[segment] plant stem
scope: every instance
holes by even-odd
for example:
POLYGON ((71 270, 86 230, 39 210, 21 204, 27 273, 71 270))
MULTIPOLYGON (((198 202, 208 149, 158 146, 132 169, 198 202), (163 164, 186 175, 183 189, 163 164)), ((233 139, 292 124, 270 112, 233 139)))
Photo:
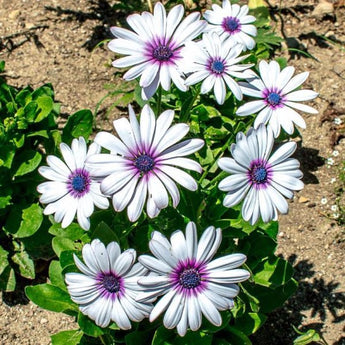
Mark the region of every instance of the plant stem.
POLYGON ((214 158, 212 163, 208 165, 203 174, 199 180, 199 185, 201 184, 206 177, 210 170, 216 162, 222 155, 229 146, 233 139, 233 133, 231 133, 228 139, 221 149, 216 155, 214 158))
MULTIPOLYGON (((190 111, 194 104, 194 103, 199 95, 200 93, 200 87, 198 87, 195 89, 195 93, 191 102, 189 103, 187 108, 186 111, 183 112, 181 117, 180 120, 183 123, 188 122, 190 117, 190 111)), ((182 108, 181 111, 182 113, 182 108)))
POLYGON ((157 115, 158 117, 161 112, 162 95, 162 89, 161 84, 158 89, 158 93, 157 106, 157 115))

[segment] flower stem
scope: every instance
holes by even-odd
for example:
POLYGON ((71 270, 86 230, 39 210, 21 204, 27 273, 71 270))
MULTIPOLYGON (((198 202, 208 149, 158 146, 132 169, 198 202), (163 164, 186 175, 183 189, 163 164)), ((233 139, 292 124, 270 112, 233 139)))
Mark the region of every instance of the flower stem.
MULTIPOLYGON (((221 149, 215 156, 211 164, 208 165, 204 172, 199 180, 199 185, 201 184, 208 174, 210 170, 217 161, 223 154, 233 140, 233 133, 231 133, 228 139, 221 149)), ((217 179, 217 178, 218 177, 214 178, 217 179)))
POLYGON ((162 88, 163 87, 159 86, 158 91, 157 107, 157 115, 158 117, 161 112, 162 96, 162 88))
POLYGON ((102 344, 105 345, 114 345, 115 343, 114 339, 113 338, 110 334, 102 334, 104 335, 100 335, 99 338, 100 339, 102 344))
POLYGON ((196 87, 195 90, 195 92, 192 99, 191 100, 188 104, 186 110, 182 112, 183 108, 183 106, 182 106, 181 110, 182 116, 181 114, 180 121, 183 123, 185 123, 189 121, 190 115, 190 111, 192 108, 196 100, 200 93, 200 87, 196 87))

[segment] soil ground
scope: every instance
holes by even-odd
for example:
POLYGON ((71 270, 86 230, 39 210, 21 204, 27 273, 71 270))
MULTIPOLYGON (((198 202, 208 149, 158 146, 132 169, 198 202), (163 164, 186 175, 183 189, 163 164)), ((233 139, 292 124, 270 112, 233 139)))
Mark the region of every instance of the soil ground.
MULTIPOLYGON (((344 1, 325 1, 301 0, 275 1, 270 1, 273 27, 285 40, 278 55, 285 56, 298 72, 311 71, 305 87, 315 89, 321 95, 312 105, 318 109, 319 115, 304 115, 308 128, 302 131, 303 138, 297 153, 304 175, 305 188, 291 201, 289 214, 280 218, 280 227, 278 252, 292 263, 296 271, 295 276, 300 283, 297 293, 280 309, 271 314, 266 324, 253 339, 254 345, 291 345, 296 335, 291 325, 305 330, 312 328, 321 332, 329 345, 345 345, 345 231, 337 215, 336 205, 345 207, 344 197, 339 197, 335 191, 344 188, 339 179, 340 163, 345 160, 345 14, 344 1)), ((6 60, 6 76, 10 84, 18 86, 30 85, 37 87, 47 82, 53 83, 57 101, 61 102, 62 117, 61 126, 67 115, 83 108, 94 109, 101 98, 106 95, 105 84, 120 82, 113 75, 114 71, 110 64, 114 55, 105 48, 92 49, 98 42, 111 37, 109 27, 123 21, 125 14, 111 9, 114 2, 103 0, 0 0, 0 59, 6 60)), ((0 343, 6 345, 45 345, 50 343, 50 335, 62 330, 77 328, 72 318, 42 310, 26 300, 22 293, 3 293, 0 306, 0 343)), ((118 108, 108 115, 105 110, 109 103, 105 102, 100 109, 98 121, 104 129, 111 128, 112 119, 126 113, 126 109, 118 108)))

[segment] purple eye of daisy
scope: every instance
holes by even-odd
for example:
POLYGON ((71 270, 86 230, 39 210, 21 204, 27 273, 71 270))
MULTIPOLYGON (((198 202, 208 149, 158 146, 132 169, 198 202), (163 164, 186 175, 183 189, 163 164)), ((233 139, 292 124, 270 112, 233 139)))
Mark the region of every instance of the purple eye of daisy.
POLYGON ((179 282, 182 287, 188 289, 192 289, 200 285, 201 281, 201 278, 199 273, 196 269, 192 268, 188 269, 186 269, 180 273, 179 278, 179 282))
POLYGON ((269 180, 271 176, 270 167, 268 163, 261 159, 257 160, 254 160, 251 164, 248 173, 249 178, 252 183, 257 186, 265 186, 265 185, 269 180))
POLYGON ((266 99, 269 104, 273 106, 275 106, 279 104, 281 100, 281 98, 279 94, 275 92, 271 92, 267 97, 266 99))
POLYGON ((155 165, 154 159, 148 155, 144 154, 139 156, 134 160, 134 165, 140 172, 145 173, 149 172, 150 171, 154 168, 154 163, 155 165))
POLYGON ((121 284, 120 279, 116 277, 112 274, 105 274, 101 280, 101 283, 104 289, 110 293, 115 293, 119 292, 121 288, 121 284))
POLYGON ((263 183, 267 181, 267 172, 265 168, 258 166, 260 167, 255 167, 252 172, 252 179, 257 183, 263 183))
POLYGON ((225 17, 223 21, 222 26, 226 32, 227 31, 230 34, 232 34, 240 31, 240 21, 235 17, 225 17))
POLYGON ((81 197, 86 194, 89 190, 90 188, 91 180, 89 174, 86 170, 82 169, 77 169, 69 176, 68 187, 69 192, 75 197, 81 197))
POLYGON ((159 61, 167 61, 172 57, 173 53, 169 46, 165 45, 160 45, 154 49, 152 53, 154 59, 155 59, 159 61))
POLYGON ((210 70, 214 73, 218 74, 222 74, 223 73, 225 69, 225 65, 223 61, 217 60, 213 60, 210 64, 210 70))

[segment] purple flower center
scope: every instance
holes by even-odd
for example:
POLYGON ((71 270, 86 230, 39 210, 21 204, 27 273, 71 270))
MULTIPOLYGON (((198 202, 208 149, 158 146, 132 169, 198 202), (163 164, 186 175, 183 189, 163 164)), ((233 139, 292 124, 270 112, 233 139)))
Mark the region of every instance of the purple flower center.
POLYGON ((258 166, 260 167, 255 167, 252 172, 252 179, 257 183, 265 183, 267 180, 267 170, 263 167, 262 167, 258 166))
POLYGON ((105 290, 109 292, 110 293, 115 293, 119 292, 121 288, 121 284, 120 279, 116 277, 112 274, 111 273, 109 274, 104 275, 101 282, 105 290))
POLYGON ((230 35, 236 33, 240 31, 241 24, 240 23, 239 19, 235 17, 227 17, 223 19, 222 25, 223 29, 229 33, 230 35))
POLYGON ((270 165, 265 160, 261 159, 258 159, 251 162, 250 167, 248 171, 248 177, 251 182, 254 186, 258 188, 265 187, 270 180, 272 174, 270 165))
POLYGON ((225 68, 225 66, 224 62, 219 59, 216 59, 211 61, 209 67, 212 72, 216 74, 222 74, 224 72, 225 68))
POLYGON ((193 289, 200 285, 201 281, 201 278, 199 272, 194 268, 188 268, 190 269, 186 269, 180 273, 179 278, 179 282, 182 287, 186 289, 193 289))
POLYGON ((140 172, 145 173, 146 173, 152 170, 155 164, 154 159, 148 155, 144 154, 139 156, 134 160, 134 164, 135 166, 140 172))
POLYGON ((279 94, 275 92, 271 92, 271 94, 270 92, 266 99, 267 101, 270 105, 275 107, 276 106, 280 104, 281 98, 279 94))
POLYGON ((78 198, 83 196, 84 195, 88 192, 90 188, 91 180, 88 172, 84 169, 77 169, 73 172, 72 172, 68 179, 67 187, 69 192, 73 196, 78 198))
POLYGON ((153 50, 152 54, 153 58, 161 62, 162 61, 167 61, 173 56, 173 52, 168 45, 160 45, 154 49, 153 50))

